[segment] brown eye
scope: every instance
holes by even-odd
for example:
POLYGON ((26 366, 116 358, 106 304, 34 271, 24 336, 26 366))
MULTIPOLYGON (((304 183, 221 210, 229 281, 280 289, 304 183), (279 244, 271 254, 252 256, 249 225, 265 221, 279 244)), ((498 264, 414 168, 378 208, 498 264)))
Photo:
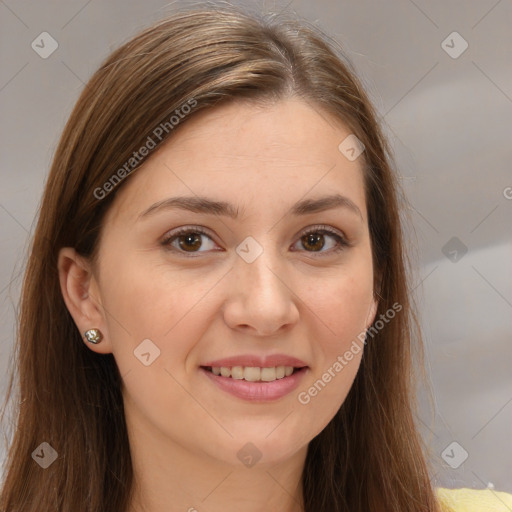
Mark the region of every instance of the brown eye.
POLYGON ((200 228, 183 228, 175 232, 170 234, 162 241, 162 245, 171 250, 180 253, 199 253, 214 249, 215 243, 207 232, 200 228), (204 248, 206 246, 206 250, 199 250, 204 248))
MULTIPOLYGON (((215 243, 210 235, 204 229, 197 227, 185 227, 167 235, 163 241, 161 242, 163 246, 172 251, 183 255, 206 252, 218 250, 215 243)), ((343 236, 333 230, 323 226, 315 229, 311 229, 302 235, 298 241, 303 247, 295 250, 306 250, 306 252, 316 253, 320 256, 327 255, 338 252, 351 245, 343 236)))
POLYGON ((177 238, 179 247, 187 251, 194 251, 200 248, 201 244, 201 234, 194 233, 190 232, 192 233, 186 235, 182 235, 177 238))
POLYGON ((302 235, 300 239, 300 242, 303 248, 308 252, 318 253, 322 256, 338 252, 350 246, 349 242, 343 237, 335 231, 326 227, 322 226, 315 229, 311 229, 302 235), (326 239, 331 239, 335 242, 326 242, 326 239), (323 249, 327 246, 326 250, 323 249))
POLYGON ((323 239, 323 234, 310 233, 303 236, 301 239, 304 247, 310 249, 314 251, 320 251, 324 247, 325 243, 323 239))

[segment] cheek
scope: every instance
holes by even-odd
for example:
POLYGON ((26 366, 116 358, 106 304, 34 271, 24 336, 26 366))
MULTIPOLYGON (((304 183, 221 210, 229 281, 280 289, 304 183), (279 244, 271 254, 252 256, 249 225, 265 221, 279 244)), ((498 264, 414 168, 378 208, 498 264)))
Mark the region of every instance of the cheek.
MULTIPOLYGON (((218 280, 219 276, 193 276, 189 273, 172 271, 162 266, 137 263, 135 258, 130 258, 130 262, 111 267, 109 278, 103 281, 102 299, 107 319, 109 335, 113 345, 113 353, 122 378, 127 410, 136 415, 139 421, 144 418, 165 431, 175 424, 176 413, 183 417, 183 425, 193 425, 195 417, 201 416, 201 408, 182 387, 187 378, 184 364, 190 352, 208 326, 207 313, 209 309, 208 293, 218 280)), ((184 427, 183 436, 188 434, 184 427)), ((175 429, 182 428, 180 423, 175 429)))
POLYGON ((314 313, 312 317, 325 334, 322 338, 323 342, 323 347, 326 352, 338 351, 344 346, 366 329, 366 325, 373 298, 373 278, 371 270, 361 265, 356 272, 342 270, 335 276, 320 281, 320 286, 310 287, 304 296, 304 303, 314 313))
POLYGON ((179 271, 160 264, 149 264, 141 258, 139 262, 135 257, 131 257, 128 262, 110 266, 111 271, 103 282, 102 299, 107 319, 109 332, 113 345, 113 351, 119 366, 126 368, 133 364, 134 351, 146 339, 151 340, 160 351, 159 363, 167 362, 166 367, 173 368, 186 357, 196 340, 201 339, 201 331, 207 323, 205 319, 209 309, 209 293, 219 280, 219 275, 179 271))
POLYGON ((316 363, 309 377, 300 388, 297 394, 298 408, 301 413, 305 428, 319 433, 332 418, 343 403, 352 386, 355 377, 359 368, 364 349, 364 333, 369 312, 373 297, 373 278, 371 267, 361 264, 353 267, 349 270, 348 266, 329 279, 323 279, 321 289, 309 287, 304 302, 314 314, 308 315, 313 323, 311 329, 312 337, 316 342, 311 345, 313 352, 313 359, 316 363))

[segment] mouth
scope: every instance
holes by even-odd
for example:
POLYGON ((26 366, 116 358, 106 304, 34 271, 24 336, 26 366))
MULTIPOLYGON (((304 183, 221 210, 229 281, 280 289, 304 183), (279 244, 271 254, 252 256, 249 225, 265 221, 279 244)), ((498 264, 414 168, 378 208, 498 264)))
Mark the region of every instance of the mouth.
POLYGON ((292 393, 299 385, 309 370, 308 366, 297 367, 291 366, 261 367, 246 366, 201 366, 200 370, 216 388, 237 398, 254 403, 274 402, 284 398, 292 393))
POLYGON ((237 380, 243 380, 249 382, 273 382, 277 380, 285 379, 301 371, 305 370, 307 366, 300 367, 286 366, 265 367, 237 366, 228 367, 226 366, 200 366, 204 370, 211 373, 216 376, 237 380))

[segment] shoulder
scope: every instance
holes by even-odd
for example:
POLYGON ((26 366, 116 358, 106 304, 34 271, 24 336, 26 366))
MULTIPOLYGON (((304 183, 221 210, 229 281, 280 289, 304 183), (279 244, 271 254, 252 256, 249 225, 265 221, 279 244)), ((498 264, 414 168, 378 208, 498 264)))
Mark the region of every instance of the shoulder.
POLYGON ((443 512, 508 512, 512 511, 512 494, 497 491, 490 489, 477 490, 465 488, 455 489, 437 488, 436 492, 442 507, 443 512))

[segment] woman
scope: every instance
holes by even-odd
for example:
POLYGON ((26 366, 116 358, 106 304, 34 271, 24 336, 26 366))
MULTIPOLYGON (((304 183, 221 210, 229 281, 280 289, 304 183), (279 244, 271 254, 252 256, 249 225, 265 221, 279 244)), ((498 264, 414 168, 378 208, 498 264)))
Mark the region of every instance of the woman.
MULTIPOLYGON (((310 27, 303 23, 251 16, 234 9, 201 8, 179 12, 147 29, 112 54, 88 82, 64 130, 47 183, 23 287, 19 337, 20 408, 1 498, 1 511, 135 512, 244 510, 249 511, 439 511, 455 495, 445 491, 441 500, 432 488, 411 406, 411 340, 417 325, 408 294, 406 261, 403 250, 397 183, 373 109, 348 64, 310 27)), ((475 491, 469 499, 479 501, 484 491, 475 491)))

